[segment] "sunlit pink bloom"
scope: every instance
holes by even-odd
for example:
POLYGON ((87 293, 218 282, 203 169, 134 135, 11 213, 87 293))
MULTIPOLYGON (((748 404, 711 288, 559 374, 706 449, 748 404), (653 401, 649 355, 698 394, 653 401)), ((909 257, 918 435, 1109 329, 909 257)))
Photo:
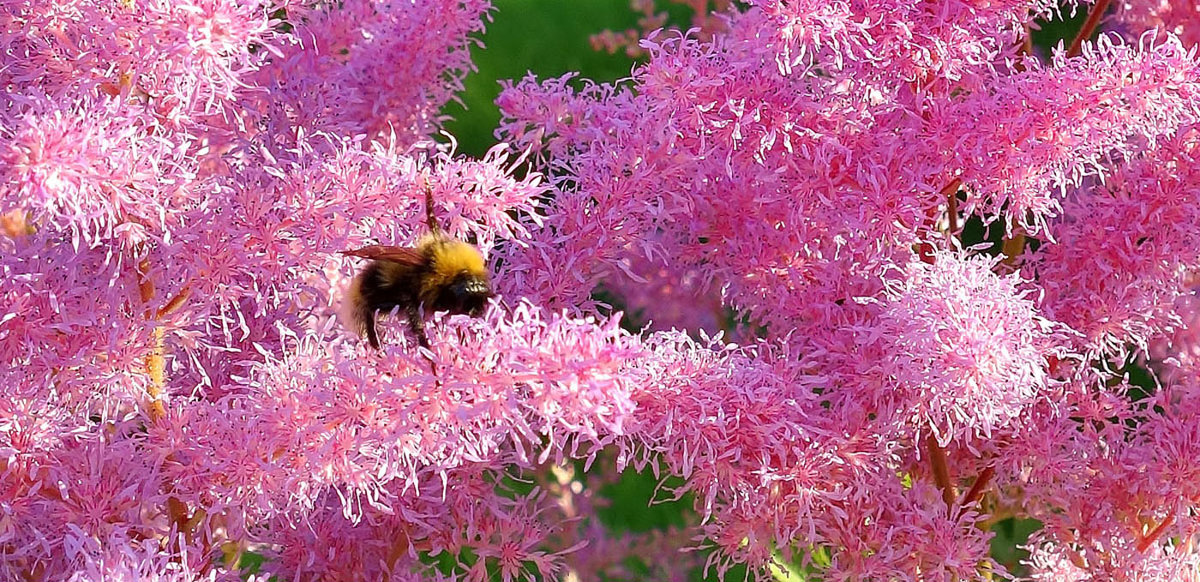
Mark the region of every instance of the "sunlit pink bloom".
POLYGON ((1020 415, 1030 403, 1046 396, 1050 381, 1047 358, 1056 355, 1060 339, 1054 324, 1039 315, 1032 299, 1018 288, 1021 282, 1015 275, 998 276, 992 272, 997 260, 967 259, 956 253, 938 253, 932 265, 917 260, 909 264, 902 275, 888 286, 882 333, 892 358, 880 372, 894 378, 897 389, 911 394, 918 416, 943 443, 975 434, 990 436, 993 430, 1020 415))

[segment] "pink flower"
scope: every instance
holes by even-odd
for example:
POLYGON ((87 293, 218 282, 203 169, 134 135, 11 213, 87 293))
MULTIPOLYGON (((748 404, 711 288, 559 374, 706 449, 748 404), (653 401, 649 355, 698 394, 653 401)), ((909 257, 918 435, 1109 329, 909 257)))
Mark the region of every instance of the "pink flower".
POLYGON ((1103 183, 1089 182, 1070 199, 1064 209, 1065 217, 1054 225, 1055 243, 1047 245, 1030 261, 1040 280, 1056 282, 1044 285, 1046 314, 1083 333, 1082 348, 1091 352, 1118 353, 1128 343, 1144 348, 1148 341, 1177 328, 1180 322, 1175 302, 1192 293, 1191 275, 1200 265, 1199 241, 1189 229, 1168 228, 1164 225, 1186 224, 1200 215, 1200 206, 1196 205, 1197 181, 1197 129, 1189 128, 1158 143, 1156 148, 1116 169, 1103 183))
POLYGON ((1030 404, 1045 396, 1051 381, 1046 358, 1061 355, 1062 335, 1052 322, 1041 317, 1028 293, 1020 290, 1020 281, 1015 275, 997 276, 992 272, 998 260, 965 258, 959 253, 937 253, 933 265, 918 261, 910 262, 902 276, 888 284, 881 333, 891 360, 879 371, 894 379, 897 388, 912 399, 919 425, 926 423, 943 445, 957 438, 991 435, 993 430, 1015 419, 1030 404))
POLYGON ((434 140, 493 7, 485 0, 308 3, 213 0, 0 0, 0 318, 0 578, 44 582, 103 580, 226 581, 245 579, 238 555, 263 556, 262 574, 288 580, 687 579, 703 568, 721 578, 743 563, 760 580, 794 566, 823 580, 962 580, 1013 575, 990 556, 991 523, 1007 517, 1038 519, 1028 566, 1034 579, 1174 580, 1196 578, 1200 391, 1188 334, 1200 257, 1197 144, 1200 78, 1189 20, 1180 3, 1117 7, 1121 31, 1044 60, 1023 44, 1036 19, 1057 17, 1057 2, 756 1, 707 10, 699 32, 650 32, 637 41, 646 58, 621 82, 600 85, 568 75, 508 83, 499 99, 504 141, 476 160, 434 140), (481 318, 427 314, 428 350, 418 347, 402 314, 380 314, 383 349, 373 350, 336 319, 346 286, 363 264, 338 252, 368 244, 411 245, 426 233, 428 211, 448 234, 479 246, 498 293, 481 318), (654 499, 685 504, 665 531, 615 531, 605 522, 611 490, 636 470, 661 480, 654 499), (692 332, 622 329, 634 317, 692 332), (1148 360, 1165 374, 1145 382, 1133 363, 1148 360), (609 298, 631 313, 607 313, 609 298))
POLYGON ((255 83, 266 92, 248 97, 261 103, 276 131, 287 134, 293 127, 305 132, 326 131, 348 136, 365 135, 391 140, 402 147, 410 147, 433 133, 443 120, 438 112, 462 87, 462 78, 473 69, 468 49, 479 42, 472 37, 484 30, 483 18, 492 8, 488 0, 443 0, 419 2, 380 3, 356 0, 332 6, 291 4, 288 9, 288 21, 293 29, 281 38, 278 53, 254 74, 255 83))
POLYGON ((1115 9, 1110 18, 1116 29, 1129 38, 1135 38, 1152 29, 1156 29, 1156 34, 1161 38, 1169 34, 1178 37, 1185 46, 1195 46, 1200 39, 1200 7, 1192 0, 1159 0, 1134 2, 1129 0, 1115 3, 1115 9))
POLYGON ((1142 38, 1142 46, 1128 45, 1115 36, 1102 36, 1095 45, 1088 45, 1083 56, 1070 58, 1059 52, 1046 66, 1031 61, 1023 71, 998 79, 986 89, 933 109, 928 141, 945 145, 941 153, 973 194, 967 200, 986 215, 1002 215, 1013 224, 1020 224, 1036 233, 1047 230, 1045 221, 1058 215, 1064 195, 1087 184, 1104 183, 1121 164, 1172 148, 1160 146, 1185 133, 1200 119, 1198 68, 1194 55, 1173 38, 1160 41, 1142 38))

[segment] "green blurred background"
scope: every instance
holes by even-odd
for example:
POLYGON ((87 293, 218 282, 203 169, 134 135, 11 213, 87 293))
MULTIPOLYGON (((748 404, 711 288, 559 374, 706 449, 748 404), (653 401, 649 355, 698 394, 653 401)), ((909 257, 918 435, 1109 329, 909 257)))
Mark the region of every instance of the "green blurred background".
MULTIPOLYGON (((496 142, 494 134, 500 116, 493 103, 500 91, 499 80, 520 80, 530 71, 542 79, 554 77, 573 71, 598 82, 610 82, 630 75, 635 61, 621 52, 614 54, 593 50, 588 37, 606 30, 621 31, 637 27, 638 15, 631 10, 629 0, 494 0, 493 20, 482 38, 485 47, 473 47, 472 58, 478 70, 467 78, 460 103, 451 102, 442 111, 453 119, 444 128, 458 140, 459 153, 479 157, 496 142)), ((670 23, 685 28, 690 20, 690 9, 659 0, 660 9, 671 14, 670 23)))

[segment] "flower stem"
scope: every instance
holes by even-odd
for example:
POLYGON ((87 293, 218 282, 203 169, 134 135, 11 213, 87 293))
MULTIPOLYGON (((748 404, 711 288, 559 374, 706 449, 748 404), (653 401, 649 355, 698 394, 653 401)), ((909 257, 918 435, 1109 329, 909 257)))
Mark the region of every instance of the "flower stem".
POLYGON ((960 505, 958 516, 961 517, 968 506, 979 501, 982 497, 995 472, 994 466, 989 465, 977 476, 973 484, 964 497, 960 505))
POLYGON ((1161 536, 1164 530, 1174 522, 1175 517, 1173 514, 1166 517, 1137 544, 1137 551, 1144 552, 1161 536))
MULTIPOLYGON (((1029 24, 1027 22, 1023 28, 1024 32, 1021 40, 1020 49, 1020 54, 1026 56, 1031 56, 1034 54, 1031 29, 1029 24)), ((1020 70, 1024 70, 1023 65, 1020 70)))
POLYGON ((949 227, 949 235, 952 239, 957 234, 958 228, 958 201, 957 197, 959 189, 962 183, 961 179, 956 178, 941 189, 940 193, 947 198, 949 227))
MULTIPOLYGON (((145 357, 144 364, 150 381, 145 389, 149 400, 147 413, 151 421, 156 421, 165 416, 165 409, 161 399, 165 383, 165 359, 164 355, 165 327, 157 324, 153 331, 153 346, 149 354, 145 357)), ((156 293, 154 282, 149 276, 151 266, 148 259, 143 258, 137 264, 139 296, 146 307, 146 319, 159 320, 180 308, 190 296, 190 287, 186 286, 176 295, 155 312, 150 311, 150 304, 156 293)))
POLYGON ((1081 29, 1071 43, 1067 53, 1068 57, 1080 56, 1083 42, 1090 38, 1097 27, 1107 8, 1112 0, 1097 0, 1090 9, 1087 17, 1081 29))
POLYGON ((947 458, 944 450, 931 433, 926 440, 926 447, 928 451, 934 480, 942 492, 942 497, 948 509, 953 508, 957 497, 957 493, 951 481, 947 458))
POLYGON ((151 421, 156 421, 165 416, 165 408, 161 399, 163 388, 165 384, 165 372, 164 341, 165 331, 162 326, 156 326, 153 331, 154 345, 150 353, 145 359, 145 364, 150 381, 146 388, 146 392, 149 399, 149 408, 148 413, 151 421))
MULTIPOLYGON (((163 357, 165 332, 161 326, 155 326, 153 333, 153 346, 149 354, 145 358, 144 362, 150 382, 146 387, 146 392, 149 399, 147 412, 151 421, 156 421, 165 415, 165 409, 161 401, 162 390, 165 384, 165 358, 163 357)), ((153 280, 148 276, 151 266, 148 259, 144 258, 137 263, 137 270, 139 277, 138 287, 140 298, 146 307, 146 317, 151 320, 154 314, 150 310, 149 305, 155 294, 155 286, 153 280)))

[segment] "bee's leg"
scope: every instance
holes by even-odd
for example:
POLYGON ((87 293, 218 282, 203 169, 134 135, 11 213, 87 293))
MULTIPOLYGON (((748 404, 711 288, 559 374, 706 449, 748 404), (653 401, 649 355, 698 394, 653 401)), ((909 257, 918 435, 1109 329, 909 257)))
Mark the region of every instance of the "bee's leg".
MULTIPOLYGON (((420 346, 429 350, 430 346, 424 327, 424 323, 418 305, 410 305, 407 310, 408 321, 411 329, 416 336, 420 346)), ((430 364, 432 374, 437 378, 437 368, 432 356, 426 353, 425 357, 430 364)), ((440 387, 441 379, 435 380, 440 387)))
POLYGON ((420 313, 417 305, 408 306, 407 313, 407 317, 409 325, 412 331, 417 338, 420 346, 429 349, 430 345, 425 332, 423 320, 420 313))
POLYGON ((362 312, 361 317, 369 343, 376 350, 380 350, 380 344, 377 332, 375 320, 375 310, 368 308, 364 308, 362 312))

